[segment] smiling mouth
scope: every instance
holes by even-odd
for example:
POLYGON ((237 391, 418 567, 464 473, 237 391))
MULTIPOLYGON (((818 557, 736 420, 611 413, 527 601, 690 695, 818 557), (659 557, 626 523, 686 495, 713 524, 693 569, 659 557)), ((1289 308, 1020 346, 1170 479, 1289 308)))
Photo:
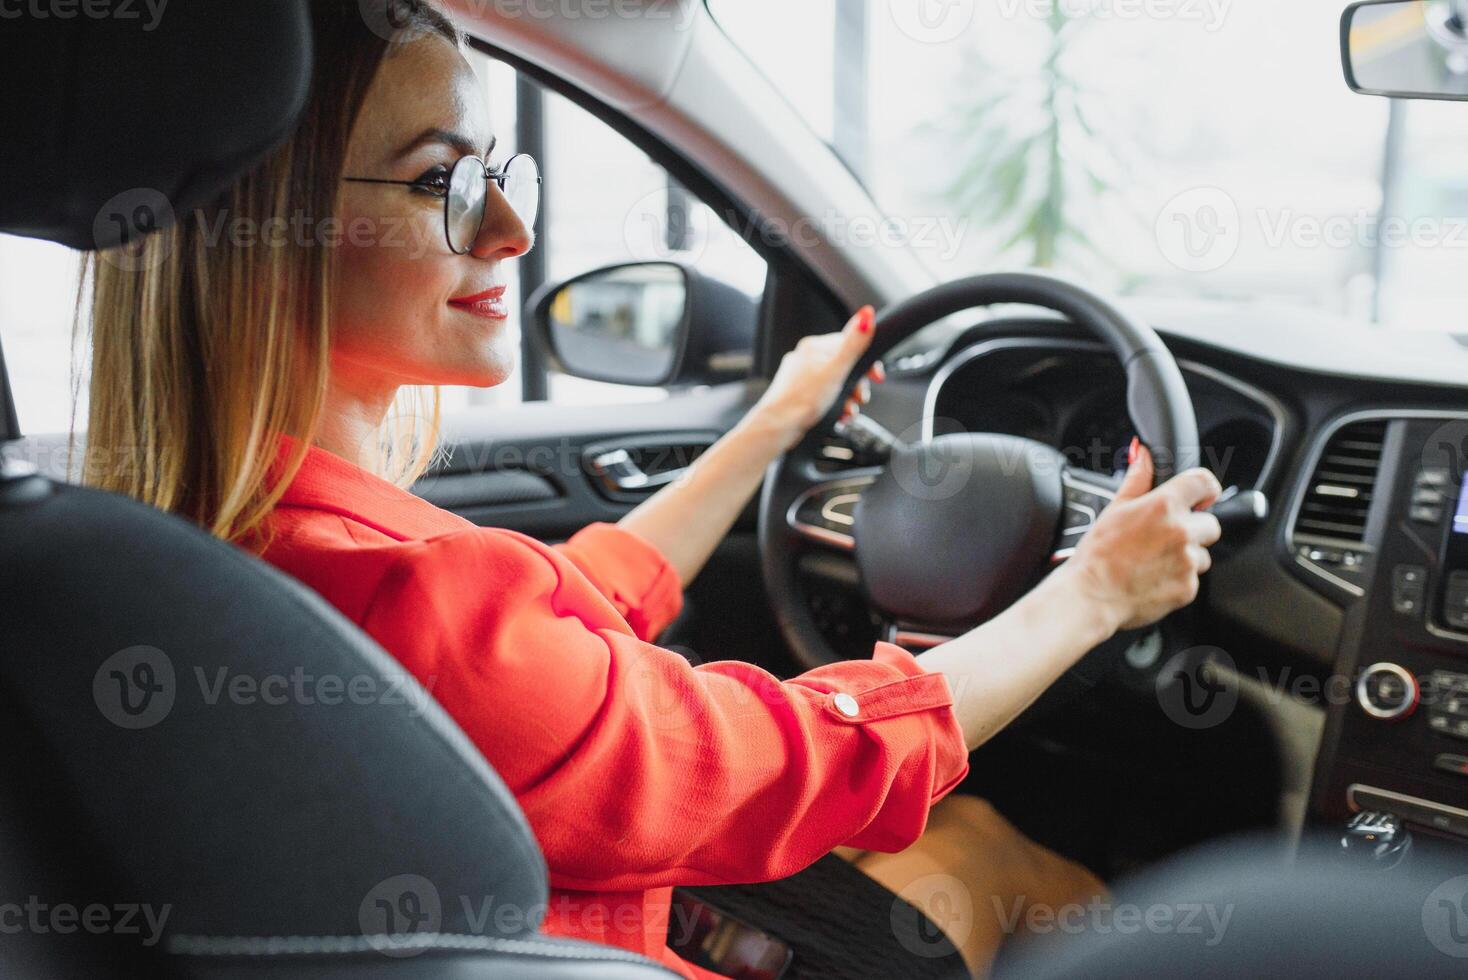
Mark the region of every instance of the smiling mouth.
POLYGON ((449 300, 449 305, 479 317, 501 320, 506 319, 510 313, 504 300, 505 286, 497 286, 481 293, 449 300))

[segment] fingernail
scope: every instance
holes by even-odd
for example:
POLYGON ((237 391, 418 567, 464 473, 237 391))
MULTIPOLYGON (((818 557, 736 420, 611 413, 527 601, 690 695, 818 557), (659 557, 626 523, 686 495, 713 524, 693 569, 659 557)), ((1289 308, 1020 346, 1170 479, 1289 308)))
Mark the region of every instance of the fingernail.
POLYGON ((862 333, 870 333, 873 328, 874 310, 872 306, 868 305, 863 307, 858 311, 859 323, 859 327, 862 333))
POLYGON ((1140 447, 1140 441, 1138 437, 1134 436, 1131 441, 1128 452, 1128 466, 1134 465, 1139 455, 1140 447))
POLYGON ((886 374, 885 367, 881 361, 876 361, 873 366, 876 373, 876 379, 878 383, 884 382, 887 376, 886 374))

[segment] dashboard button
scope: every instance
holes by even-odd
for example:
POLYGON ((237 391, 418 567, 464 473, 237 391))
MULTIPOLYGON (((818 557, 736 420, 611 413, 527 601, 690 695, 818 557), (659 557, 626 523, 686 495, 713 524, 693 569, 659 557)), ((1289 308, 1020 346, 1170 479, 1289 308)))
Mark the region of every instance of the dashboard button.
POLYGON ((1393 569, 1392 588, 1392 603, 1394 611, 1399 614, 1415 616, 1420 612, 1425 594, 1426 572, 1425 567, 1413 565, 1398 565, 1393 569))
POLYGON ((1416 679, 1409 671, 1397 664, 1383 662, 1369 666, 1361 673, 1356 686, 1356 697, 1359 705, 1368 715, 1381 720, 1393 721, 1402 719, 1410 715, 1417 705, 1420 693, 1416 679))
POLYGON ((1463 776, 1468 776, 1468 756, 1448 753, 1436 755, 1433 765, 1435 769, 1463 776))
POLYGON ((1441 506, 1415 505, 1410 508, 1409 515, 1411 520, 1418 523, 1436 525, 1442 520, 1442 510, 1441 506))

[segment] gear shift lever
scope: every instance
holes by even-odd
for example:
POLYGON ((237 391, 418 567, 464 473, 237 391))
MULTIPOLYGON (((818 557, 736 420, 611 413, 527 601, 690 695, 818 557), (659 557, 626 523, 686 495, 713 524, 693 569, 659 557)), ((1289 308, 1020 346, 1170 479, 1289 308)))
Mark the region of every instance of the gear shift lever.
POLYGON ((1348 822, 1340 843, 1342 857, 1360 867, 1384 871, 1395 867, 1402 862, 1412 847, 1412 836, 1396 815, 1380 811, 1364 811, 1354 815, 1348 822))

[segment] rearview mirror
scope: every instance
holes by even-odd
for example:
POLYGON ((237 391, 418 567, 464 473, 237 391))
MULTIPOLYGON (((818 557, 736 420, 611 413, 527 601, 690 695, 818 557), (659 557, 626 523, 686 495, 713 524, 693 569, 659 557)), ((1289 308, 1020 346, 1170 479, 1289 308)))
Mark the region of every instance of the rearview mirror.
POLYGON ((640 262, 603 267, 562 282, 543 285, 530 300, 532 330, 553 366, 565 374, 598 381, 645 386, 716 383, 748 375, 758 305, 748 295, 675 262, 640 262))
POLYGON ((1468 0, 1367 0, 1350 5, 1343 13, 1341 25, 1342 54, 1347 84, 1358 93, 1402 98, 1449 100, 1468 100, 1468 0))

